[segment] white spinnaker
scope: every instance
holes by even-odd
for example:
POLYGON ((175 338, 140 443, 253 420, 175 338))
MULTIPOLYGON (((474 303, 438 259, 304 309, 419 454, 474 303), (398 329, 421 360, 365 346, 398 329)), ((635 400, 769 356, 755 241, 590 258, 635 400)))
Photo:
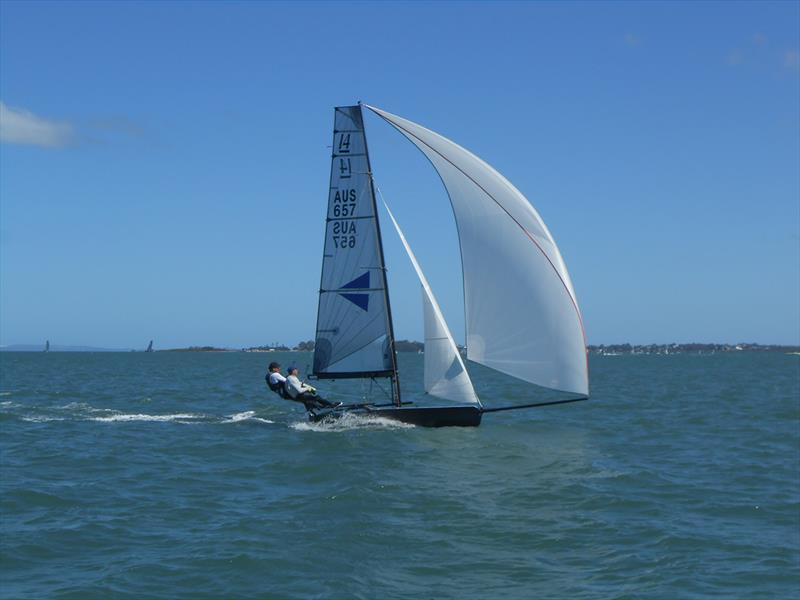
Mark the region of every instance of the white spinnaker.
POLYGON ((424 365, 424 385, 426 392, 434 396, 456 402, 480 404, 459 352, 428 282, 398 223, 384 200, 384 205, 393 223, 421 283, 423 304, 425 340, 424 365))
POLYGON ((552 237, 537 212, 520 192, 496 170, 472 153, 444 137, 415 123, 379 109, 365 105, 395 127, 423 152, 438 172, 448 192, 458 228, 464 279, 468 358, 502 372, 548 388, 588 395, 588 372, 585 337, 578 303, 566 266, 552 237))

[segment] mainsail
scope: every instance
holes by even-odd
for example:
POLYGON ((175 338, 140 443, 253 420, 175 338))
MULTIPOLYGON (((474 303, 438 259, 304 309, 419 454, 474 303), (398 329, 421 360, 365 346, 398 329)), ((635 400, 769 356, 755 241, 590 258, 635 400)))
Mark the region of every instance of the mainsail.
POLYGON ((416 258, 397 221, 386 203, 383 203, 393 223, 421 283, 423 304, 425 341, 424 368, 424 383, 425 391, 434 396, 457 402, 480 404, 455 342, 429 284, 416 258))
POLYGON ((313 372, 319 378, 368 377, 394 377, 396 387, 395 353, 382 247, 361 110, 360 106, 335 108, 333 146, 326 229, 319 299, 313 372))
POLYGON ((396 128, 423 152, 438 172, 448 192, 457 224, 463 265, 468 358, 499 371, 548 388, 588 395, 588 372, 584 331, 576 297, 566 266, 550 233, 536 211, 522 194, 498 172, 472 153, 444 137, 415 123, 379 109, 365 105, 396 128))

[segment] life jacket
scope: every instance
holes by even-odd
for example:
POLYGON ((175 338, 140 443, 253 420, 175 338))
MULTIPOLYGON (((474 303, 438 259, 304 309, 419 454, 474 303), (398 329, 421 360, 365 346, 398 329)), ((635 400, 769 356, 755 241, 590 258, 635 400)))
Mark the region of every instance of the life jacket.
POLYGON ((269 388, 274 392, 284 399, 292 399, 287 393, 283 382, 273 383, 270 378, 271 373, 266 373, 265 380, 269 388))

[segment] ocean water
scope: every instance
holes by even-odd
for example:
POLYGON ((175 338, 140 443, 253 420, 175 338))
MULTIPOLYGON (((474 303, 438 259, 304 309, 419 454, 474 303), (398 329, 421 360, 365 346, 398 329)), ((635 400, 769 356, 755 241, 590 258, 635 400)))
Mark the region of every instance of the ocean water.
MULTIPOLYGON (((308 425, 299 406, 277 399, 262 383, 268 354, 82 353, 0 353, 0 597, 5 598, 666 598, 790 598, 800 590, 800 356, 756 354, 591 357, 592 401, 485 416, 480 429, 425 429, 357 418, 330 425, 308 425)), ((487 407, 550 398, 540 390, 476 367, 475 384, 487 407)), ((420 394, 422 356, 401 354, 402 386, 408 398, 420 394)), ((331 394, 347 401, 364 393, 357 381, 319 384, 331 394)), ((310 354, 278 356, 305 369, 310 354)))

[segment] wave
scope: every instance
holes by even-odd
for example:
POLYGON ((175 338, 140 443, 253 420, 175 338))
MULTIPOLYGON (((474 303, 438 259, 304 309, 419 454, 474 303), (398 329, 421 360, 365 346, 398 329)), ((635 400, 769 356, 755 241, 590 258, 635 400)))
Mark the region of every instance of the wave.
POLYGON ((325 432, 340 432, 358 429, 406 429, 416 427, 412 424, 404 423, 383 417, 361 413, 346 413, 332 420, 324 420, 316 423, 307 421, 295 423, 291 424, 291 428, 300 431, 325 432))
POLYGON ((118 422, 141 421, 150 421, 165 422, 174 421, 183 422, 187 421, 191 422, 195 422, 199 420, 207 420, 207 415, 188 413, 183 413, 160 415, 118 413, 112 415, 92 417, 88 420, 100 422, 118 422))
POLYGON ((118 413, 109 415, 90 417, 88 420, 100 422, 126 422, 139 421, 162 422, 195 423, 201 422, 223 424, 236 423, 248 421, 271 424, 275 421, 255 416, 255 411, 247 411, 223 417, 213 415, 189 413, 183 413, 156 415, 137 413, 130 414, 126 413, 118 413))
POLYGON ((0 407, 8 411, 0 412, 4 418, 16 418, 26 422, 41 423, 55 421, 91 421, 103 423, 128 422, 174 422, 186 424, 195 423, 210 423, 214 424, 235 423, 247 421, 271 424, 275 421, 256 416, 256 411, 248 411, 227 415, 215 415, 185 412, 162 414, 152 414, 136 412, 126 412, 109 408, 97 408, 85 402, 72 402, 58 406, 46 407, 26 406, 10 401, 2 401, 0 407))
POLYGON ((54 407, 54 409, 59 410, 83 411, 87 411, 92 413, 97 412, 114 412, 112 409, 96 408, 87 403, 83 402, 71 402, 64 405, 54 407))
POLYGON ((236 423, 246 421, 253 421, 271 424, 275 421, 255 416, 255 411, 246 411, 244 412, 238 413, 229 416, 225 419, 220 422, 224 424, 229 423, 236 423))
POLYGON ((22 421, 39 423, 39 422, 62 421, 67 420, 63 417, 57 417, 42 415, 29 415, 20 417, 22 421))

